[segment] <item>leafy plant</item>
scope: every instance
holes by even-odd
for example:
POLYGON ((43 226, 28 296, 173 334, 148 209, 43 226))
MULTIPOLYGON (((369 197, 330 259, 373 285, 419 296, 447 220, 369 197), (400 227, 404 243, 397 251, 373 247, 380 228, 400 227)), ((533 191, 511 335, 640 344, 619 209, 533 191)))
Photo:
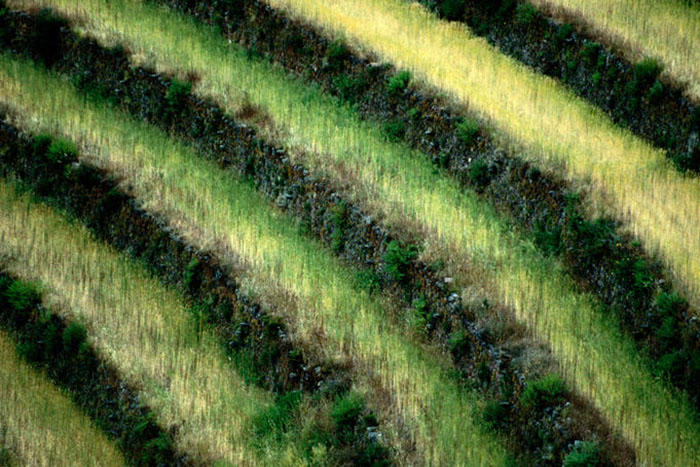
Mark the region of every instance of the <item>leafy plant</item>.
POLYGON ((529 3, 521 3, 517 5, 515 12, 515 18, 517 22, 526 25, 533 25, 541 17, 540 13, 535 6, 529 3))
POLYGON ((416 247, 412 245, 405 247, 396 240, 392 240, 387 247, 384 257, 386 271, 391 278, 397 281, 401 282, 405 280, 410 264, 418 255, 418 251, 416 247))
POLYGON ((396 142, 401 141, 404 137, 406 132, 406 128, 405 124, 402 120, 397 118, 385 122, 382 128, 385 135, 389 141, 396 142))
POLYGON ((564 383, 558 375, 554 374, 550 374, 546 376, 529 383, 521 396, 521 402, 524 407, 529 408, 535 408, 550 405, 557 402, 564 393, 564 383))
POLYGON ((186 102, 186 100, 190 93, 193 85, 189 82, 185 82, 175 79, 174 78, 171 82, 165 97, 165 103, 163 111, 167 122, 172 122, 177 118, 182 115, 186 102))
POLYGON ((602 45, 597 42, 586 42, 583 47, 581 53, 583 59, 587 64, 592 65, 597 61, 599 55, 602 50, 602 45))
POLYGON ((652 103, 658 103, 660 99, 663 94, 664 88, 662 84, 659 80, 656 80, 649 90, 647 96, 648 100, 652 103))
POLYGON ((404 92, 408 86, 410 79, 410 72, 406 71, 403 71, 389 78, 387 86, 387 89, 389 93, 396 96, 404 92))
POLYGON ((490 400, 484 407, 482 413, 482 419, 487 428, 491 430, 498 430, 504 427, 508 414, 507 410, 498 400, 490 400))
POLYGON ((339 38, 330 44, 326 52, 326 59, 328 68, 335 70, 340 69, 343 64, 350 56, 350 52, 343 39, 339 38))
POLYGON ((474 185, 479 189, 483 189, 490 183, 491 179, 491 175, 489 170, 488 165, 485 161, 481 159, 476 159, 471 165, 469 169, 469 177, 474 185))
POLYGON ((479 131, 479 122, 474 119, 470 119, 462 119, 456 123, 456 134, 459 139, 468 145, 473 144, 476 137, 479 131))
POLYGON ((64 328, 62 336, 64 348, 67 352, 74 352, 87 350, 85 348, 87 336, 87 332, 84 326, 76 322, 72 322, 64 328))
POLYGON ((50 162, 58 164, 64 164, 70 161, 77 159, 77 153, 78 155, 77 147, 71 141, 61 138, 59 138, 52 141, 47 150, 46 157, 50 162))
POLYGON ((563 467, 593 467, 599 465, 600 461, 598 444, 594 442, 586 441, 576 442, 574 447, 570 453, 566 457, 563 462, 563 467))
POLYGON ((14 280, 5 292, 5 297, 10 306, 15 310, 21 312, 26 311, 36 306, 40 301, 40 295, 36 284, 19 280, 14 280))
POLYGON ((357 289, 361 290, 365 290, 371 294, 375 293, 381 286, 381 277, 373 270, 367 269, 359 272, 355 275, 355 279, 354 284, 357 289))

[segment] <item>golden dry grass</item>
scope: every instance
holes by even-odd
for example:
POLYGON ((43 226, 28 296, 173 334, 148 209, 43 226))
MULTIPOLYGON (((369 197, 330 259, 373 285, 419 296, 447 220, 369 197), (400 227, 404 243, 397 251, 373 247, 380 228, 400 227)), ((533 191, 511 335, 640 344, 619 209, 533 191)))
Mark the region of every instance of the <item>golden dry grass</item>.
POLYGON ((648 248, 659 255, 696 305, 700 305, 700 240, 697 229, 700 224, 700 179, 683 176, 669 163, 663 153, 616 126, 598 109, 575 96, 554 80, 541 76, 498 52, 484 40, 476 37, 463 25, 440 21, 421 7, 408 5, 401 0, 338 0, 331 2, 316 0, 268 0, 271 5, 289 10, 337 34, 342 34, 356 44, 399 66, 412 70, 417 76, 480 113, 505 135, 528 150, 522 155, 544 167, 561 169, 564 176, 576 182, 588 182, 597 205, 609 207, 616 217, 625 220, 648 248))
MULTIPOLYGON (((514 308, 521 322, 528 323, 537 337, 549 343, 569 382, 603 411, 613 427, 620 429, 637 448, 640 459, 649 463, 693 465, 697 460, 699 428, 693 418, 693 410, 654 379, 639 358, 632 344, 618 333, 616 324, 605 321, 595 311, 595 302, 588 297, 571 292, 573 285, 557 265, 538 256, 533 246, 507 231, 507 224, 484 203, 459 188, 457 184, 437 174, 423 156, 412 154, 403 147, 385 143, 377 129, 360 122, 355 115, 302 83, 288 80, 277 70, 262 63, 250 64, 240 50, 224 44, 217 35, 178 16, 128 1, 106 3, 99 0, 89 0, 78 4, 70 0, 50 2, 68 13, 85 15, 86 29, 100 37, 123 41, 140 57, 146 57, 162 71, 194 70, 202 77, 200 92, 213 96, 233 112, 245 96, 268 111, 287 135, 290 143, 316 150, 306 161, 313 170, 334 173, 333 168, 341 164, 356 178, 356 190, 367 192, 365 199, 374 199, 374 209, 394 225, 409 221, 422 227, 428 236, 427 249, 441 244, 456 262, 472 264, 494 288, 502 300, 514 308)), ((290 282, 290 287, 295 290, 300 285, 290 282)))
MULTIPOLYGON (((63 80, 50 76, 23 62, 11 61, 5 55, 0 61, 0 99, 19 109, 24 124, 36 130, 51 128, 91 148, 96 162, 110 167, 127 181, 147 208, 166 215, 183 235, 195 244, 215 247, 227 258, 239 258, 249 266, 257 283, 278 285, 300 298, 298 313, 292 318, 298 334, 305 339, 316 339, 320 329, 327 360, 352 358, 361 369, 353 380, 360 392, 373 393, 375 379, 391 394, 393 403, 376 409, 382 414, 398 411, 410 429, 426 464, 497 465, 504 463, 505 452, 496 439, 479 428, 472 411, 476 403, 475 396, 446 374, 449 369, 442 358, 410 340, 366 293, 354 291, 352 272, 330 253, 299 233, 296 225, 266 203, 252 187, 197 156, 161 133, 106 108, 89 105, 63 80)), ((189 365, 165 371, 173 384, 182 377, 188 385, 195 379, 202 398, 196 399, 198 412, 187 416, 173 413, 175 419, 195 420, 209 427, 238 425, 242 415, 230 411, 241 404, 240 396, 219 394, 206 382, 222 376, 217 368, 197 372, 194 379, 189 365)), ((143 333, 136 330, 113 360, 128 368, 140 361, 167 361, 168 355, 183 359, 174 342, 159 346, 166 354, 157 359, 148 359, 137 338, 143 333)), ((171 300, 154 293, 149 297, 149 316, 159 316, 159 310, 174 306, 171 300)), ((131 284, 135 280, 108 270, 96 275, 119 284, 131 284)), ((235 382, 220 381, 218 391, 240 390, 235 382)), ((54 269, 45 248, 31 250, 42 251, 47 275, 54 269)), ((122 299, 133 296, 143 300, 143 294, 138 290, 126 293, 115 291, 122 299)), ((152 405, 158 410, 171 413, 160 406, 162 399, 154 398, 152 405)), ((187 330, 180 327, 175 335, 188 336, 187 330)), ((171 336, 170 331, 160 329, 154 334, 171 336)), ((110 263, 101 257, 98 263, 105 269, 110 263)), ((141 323, 143 319, 131 318, 124 322, 141 323)), ((90 319, 99 328, 98 315, 90 319)), ((217 440, 230 441, 228 437, 215 436, 217 440)), ((81 252, 92 264, 98 262, 81 252)), ((90 271, 86 263, 79 271, 90 271)), ((117 315, 129 312, 119 308, 117 315)), ((11 238, 23 238, 18 232, 11 238)), ((159 390, 166 389, 156 381, 159 390)))
POLYGON ((15 351, 15 343, 0 330, 0 418, 0 432, 5 446, 15 453, 23 465, 42 466, 50 467, 60 465, 103 466, 124 466, 124 460, 115 445, 106 439, 105 435, 92 424, 91 420, 76 407, 69 398, 54 386, 47 378, 20 359, 15 351))
POLYGON ((626 48, 629 58, 636 61, 646 56, 659 58, 666 66, 665 73, 677 80, 689 84, 689 94, 700 102, 700 3, 684 0, 532 0, 535 5, 551 8, 560 15, 573 15, 582 19, 585 24, 626 48))
MULTIPOLYGON (((253 463, 254 457, 245 431, 250 417, 266 407, 270 400, 270 395, 245 385, 222 352, 216 339, 207 333, 198 334, 181 299, 151 278, 139 267, 93 239, 85 228, 68 222, 47 208, 16 195, 12 185, 3 182, 0 187, 0 253, 12 258, 9 270, 25 280, 38 281, 45 285, 47 302, 87 325, 89 341, 107 361, 112 362, 126 380, 139 386, 141 400, 152 408, 157 420, 166 427, 176 424, 181 427, 175 440, 178 447, 204 459, 222 459, 239 464, 253 463)), ((70 439, 70 432, 65 432, 66 440, 70 439)))

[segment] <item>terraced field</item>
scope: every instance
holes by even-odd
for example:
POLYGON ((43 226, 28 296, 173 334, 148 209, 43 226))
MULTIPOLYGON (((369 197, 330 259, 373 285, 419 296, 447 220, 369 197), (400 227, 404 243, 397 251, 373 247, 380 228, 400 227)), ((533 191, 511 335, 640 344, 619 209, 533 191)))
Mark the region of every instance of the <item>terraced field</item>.
POLYGON ((612 4, 606 17, 559 2, 536 3, 452 1, 411 3, 400 0, 246 0, 206 2, 177 0, 12 0, 0 3, 0 259, 0 351, 4 352, 0 420, 0 465, 142 464, 151 465, 700 465, 700 256, 699 117, 692 64, 678 66, 677 43, 692 57, 696 4, 654 3, 679 24, 649 44, 638 33, 658 26, 648 9, 612 4))

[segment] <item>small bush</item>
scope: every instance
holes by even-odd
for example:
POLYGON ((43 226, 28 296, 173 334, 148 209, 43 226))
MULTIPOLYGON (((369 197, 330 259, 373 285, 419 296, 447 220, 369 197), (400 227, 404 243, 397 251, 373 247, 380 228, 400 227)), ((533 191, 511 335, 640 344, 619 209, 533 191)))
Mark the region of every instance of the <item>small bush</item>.
POLYGON ((354 286, 359 290, 365 290, 369 293, 372 294, 379 290, 381 286, 381 279, 379 275, 373 270, 367 270, 359 271, 355 276, 354 286))
POLYGON ((674 165, 678 170, 682 172, 691 171, 700 171, 700 147, 696 147, 693 153, 687 152, 678 153, 671 159, 674 165))
POLYGON ((469 349, 469 343, 465 331, 461 330, 453 333, 449 336, 448 341, 448 345, 452 353, 456 355, 463 355, 467 353, 469 349))
POLYGON ((508 414, 507 410, 499 401, 493 400, 487 403, 482 412, 482 419, 487 428, 491 430, 498 430, 504 427, 508 414))
POLYGON ((672 381, 677 379, 683 372, 685 360, 679 350, 674 352, 670 352, 662 356, 658 361, 656 368, 659 375, 672 381))
POLYGON ((555 44, 560 44, 569 38, 572 34, 574 30, 572 25, 568 23, 564 23, 559 27, 554 36, 554 40, 555 44))
POLYGON ((423 330, 428 323, 430 319, 428 305, 423 295, 412 301, 413 309, 413 321, 414 326, 420 330, 423 330))
POLYGON ((327 67, 333 70, 337 70, 341 68, 344 63, 350 56, 350 52, 342 38, 337 38, 334 42, 330 44, 326 52, 327 67))
POLYGON ((442 16, 447 19, 451 21, 455 21, 461 19, 465 12, 466 0, 446 0, 442 3, 441 10, 442 16))
POLYGON ((200 283, 199 275, 198 270, 200 263, 197 258, 193 258, 188 264, 185 271, 184 278, 184 284, 186 289, 192 291, 199 287, 200 283))
POLYGON ((387 250, 384 256, 385 266, 385 270, 392 279, 401 282, 405 280, 410 264, 418 255, 418 251, 416 247, 412 245, 404 247, 398 242, 394 240, 392 240, 387 247, 387 250))
POLYGON ((402 94, 406 89, 410 81, 410 72, 406 71, 403 71, 393 76, 388 80, 387 89, 389 93, 396 96, 402 94))
POLYGON ((472 163, 469 169, 469 177, 474 185, 480 190, 485 188, 489 184, 491 180, 491 175, 489 170, 488 165, 484 160, 478 159, 472 163))
POLYGON ((676 341, 679 335, 679 331, 676 318, 668 315, 656 331, 655 336, 661 346, 661 348, 665 350, 671 348, 676 341))
POLYGON ((535 244, 537 245, 546 256, 558 255, 562 250, 563 247, 562 242, 562 229, 557 226, 550 228, 543 224, 538 224, 535 230, 534 235, 535 244))
POLYGON ((519 3, 515 10, 515 18, 517 22, 526 25, 532 25, 540 19, 540 13, 534 5, 527 3, 519 3))
POLYGON ((165 97, 164 118, 169 124, 182 115, 186 102, 186 100, 190 93, 193 85, 189 82, 185 82, 174 79, 171 82, 165 97))
POLYGON ((420 116, 420 109, 413 107, 407 111, 407 118, 412 121, 416 121, 419 120, 420 116))
POLYGON ((599 465, 600 461, 598 444, 594 442, 585 441, 583 442, 576 442, 574 448, 566 457, 563 462, 563 467, 593 467, 599 465))
POLYGON ((650 288, 654 283, 653 277, 651 272, 645 260, 640 258, 635 261, 633 268, 634 285, 637 289, 641 290, 650 288))
POLYGON ((594 86, 598 86, 601 82, 602 80, 602 76, 600 72, 595 72, 592 76, 592 81, 594 85, 594 86))
POLYGON ((560 377, 555 374, 551 374, 537 380, 530 382, 521 395, 521 402, 525 408, 534 408, 547 406, 557 402, 564 391, 564 384, 560 377))
POLYGON ((656 60, 652 58, 646 58, 635 65, 634 70, 634 76, 636 80, 643 84, 650 85, 660 74, 663 70, 663 66, 656 60))
POLYGON ((349 434, 353 431, 358 421, 363 408, 363 401, 359 395, 352 393, 347 395, 337 398, 332 407, 330 414, 336 429, 342 439, 347 439, 349 434))
POLYGON ((676 293, 661 292, 656 298, 656 306, 659 312, 663 316, 673 316, 678 314, 681 310, 687 306, 687 302, 676 293))
POLYGON ((385 122, 382 128, 384 134, 389 141, 393 142, 397 142, 401 141, 404 137, 406 133, 406 127, 404 122, 400 119, 394 119, 387 122, 385 122))
POLYGON ((655 104, 659 102, 663 94, 664 88, 662 84, 659 80, 656 80, 649 90, 647 97, 650 103, 655 104))
POLYGON ((47 150, 46 157, 50 162, 58 164, 64 164, 68 162, 76 160, 78 152, 76 147, 72 142, 61 138, 59 138, 52 141, 47 150))
POLYGON ((16 311, 23 312, 37 306, 40 301, 40 294, 36 285, 30 282, 24 282, 20 280, 14 280, 5 292, 5 297, 10 306, 16 311))
POLYGON ((357 101, 362 91, 366 85, 366 83, 362 77, 354 78, 345 74, 341 74, 333 79, 334 84, 338 98, 344 102, 353 102, 357 101))
POLYGON ((581 54, 584 60, 588 65, 592 65, 596 63, 599 55, 602 50, 602 45, 597 42, 586 42, 583 47, 581 54))
POLYGON ((349 212, 346 201, 342 201, 331 209, 331 222, 334 227, 334 229, 331 235, 331 246, 334 251, 339 252, 342 250, 345 244, 345 231, 347 224, 349 212))
POLYGON ((468 145, 473 144, 476 137, 479 131, 479 122, 474 119, 463 119, 456 123, 456 134, 459 139, 468 145))
POLYGON ((68 352, 76 352, 85 349, 83 344, 86 344, 87 334, 85 327, 80 324, 72 321, 63 331, 62 337, 64 349, 68 352))

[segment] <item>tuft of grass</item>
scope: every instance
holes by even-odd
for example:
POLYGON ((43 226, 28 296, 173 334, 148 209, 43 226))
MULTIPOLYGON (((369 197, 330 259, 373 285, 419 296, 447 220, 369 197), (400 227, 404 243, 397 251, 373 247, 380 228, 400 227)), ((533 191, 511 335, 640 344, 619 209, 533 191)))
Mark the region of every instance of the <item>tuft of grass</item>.
POLYGON ((561 378, 555 374, 551 374, 534 381, 531 381, 521 395, 521 401, 524 407, 529 408, 535 408, 550 405, 556 403, 564 393, 564 384, 561 378))
POLYGON ((406 71, 403 71, 393 76, 388 80, 387 89, 389 93, 396 96, 402 94, 407 88, 410 81, 410 72, 406 71))
POLYGON ((598 466, 600 462, 599 448, 596 442, 584 441, 582 442, 577 442, 573 449, 566 457, 563 462, 563 467, 593 467, 598 466))
POLYGON ((406 246, 395 240, 394 240, 389 243, 384 257, 385 265, 385 269, 388 275, 394 280, 400 282, 404 281, 411 263, 418 255, 418 249, 413 245, 408 245, 406 246))

